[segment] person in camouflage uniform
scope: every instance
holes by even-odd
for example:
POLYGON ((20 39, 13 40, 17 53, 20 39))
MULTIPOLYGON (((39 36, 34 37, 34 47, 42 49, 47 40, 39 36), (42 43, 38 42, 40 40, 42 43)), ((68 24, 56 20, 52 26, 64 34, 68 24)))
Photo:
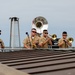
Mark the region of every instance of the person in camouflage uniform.
POLYGON ((51 46, 52 44, 51 38, 48 36, 48 31, 47 30, 43 30, 43 34, 40 39, 40 43, 39 44, 41 48, 48 48, 49 43, 51 46))
POLYGON ((68 48, 70 46, 71 47, 72 46, 71 42, 70 44, 67 38, 67 32, 65 30, 62 34, 62 38, 59 39, 58 44, 59 48, 68 48))
POLYGON ((0 39, 0 48, 4 48, 5 46, 4 45, 4 41, 3 43, 2 39, 0 39))
POLYGON ((31 48, 38 48, 39 42, 39 36, 36 35, 37 33, 35 28, 32 28, 31 31, 31 36, 26 37, 23 42, 24 48, 30 49, 31 48))

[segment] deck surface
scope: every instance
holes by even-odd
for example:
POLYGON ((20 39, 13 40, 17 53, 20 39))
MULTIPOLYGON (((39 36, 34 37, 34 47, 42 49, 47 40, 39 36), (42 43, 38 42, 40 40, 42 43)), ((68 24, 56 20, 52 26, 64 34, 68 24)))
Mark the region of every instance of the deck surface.
POLYGON ((21 51, 9 52, 1 52, 0 55, 0 62, 3 64, 16 69, 20 71, 26 72, 27 73, 31 75, 75 75, 75 51, 70 51, 66 50, 68 51, 64 50, 65 51, 61 50, 55 50, 57 51, 53 50, 26 50, 24 51, 25 50, 21 51))

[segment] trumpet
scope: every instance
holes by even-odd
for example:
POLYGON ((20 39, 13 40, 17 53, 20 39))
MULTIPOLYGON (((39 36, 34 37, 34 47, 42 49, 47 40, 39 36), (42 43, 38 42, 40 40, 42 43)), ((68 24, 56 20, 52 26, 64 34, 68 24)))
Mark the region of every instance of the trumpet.
POLYGON ((56 40, 57 36, 56 34, 50 35, 50 34, 48 35, 52 37, 52 40, 56 40))
POLYGON ((69 37, 68 40, 71 44, 74 40, 72 37, 69 37))

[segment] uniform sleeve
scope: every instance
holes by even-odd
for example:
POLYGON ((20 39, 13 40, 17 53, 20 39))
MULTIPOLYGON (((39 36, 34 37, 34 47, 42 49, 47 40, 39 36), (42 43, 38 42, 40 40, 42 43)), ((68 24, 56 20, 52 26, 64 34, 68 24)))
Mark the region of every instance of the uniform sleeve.
POLYGON ((41 37, 39 40, 39 42, 40 44, 44 42, 43 38, 41 37))
POLYGON ((4 42, 2 43, 3 47, 5 47, 4 42))
POLYGON ((4 46, 4 42, 1 40, 0 40, 2 48, 6 47, 4 46))
POLYGON ((27 44, 28 42, 28 38, 26 38, 23 40, 23 44, 27 44))
POLYGON ((38 36, 36 41, 39 43, 40 41, 40 36, 39 38, 38 36))
POLYGON ((60 38, 58 41, 58 44, 62 42, 62 40, 60 38))

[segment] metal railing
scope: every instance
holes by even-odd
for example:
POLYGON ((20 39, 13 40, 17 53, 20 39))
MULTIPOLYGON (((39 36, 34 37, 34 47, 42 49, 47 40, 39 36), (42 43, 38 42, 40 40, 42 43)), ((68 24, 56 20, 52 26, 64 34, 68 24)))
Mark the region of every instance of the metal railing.
POLYGON ((34 48, 30 49, 24 48, 25 47, 15 48, 6 47, 4 48, 0 48, 0 52, 11 52, 15 51, 28 50, 58 50, 56 51, 60 50, 64 50, 63 51, 67 50, 71 51, 75 51, 75 47, 67 48, 38 48, 32 49, 34 48))

